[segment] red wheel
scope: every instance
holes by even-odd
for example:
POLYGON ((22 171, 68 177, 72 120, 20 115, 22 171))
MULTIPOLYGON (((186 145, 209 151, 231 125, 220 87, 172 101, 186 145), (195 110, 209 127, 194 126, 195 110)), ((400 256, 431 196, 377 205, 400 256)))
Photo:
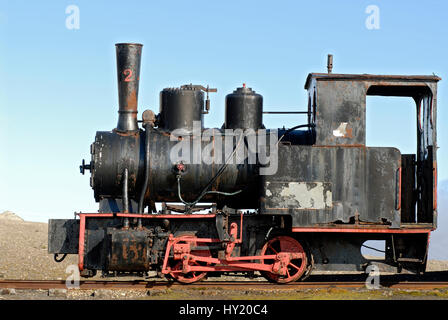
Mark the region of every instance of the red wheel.
MULTIPOLYGON (((202 280, 206 276, 207 272, 194 271, 186 273, 178 272, 183 270, 183 260, 173 260, 171 270, 176 272, 171 272, 169 273, 172 278, 179 282, 187 284, 193 283, 202 280)), ((210 251, 208 249, 204 250, 192 250, 190 253, 193 255, 206 257, 210 257, 211 255, 210 251)), ((195 266, 205 266, 209 263, 194 261, 190 261, 188 265, 195 266)), ((196 244, 194 243, 191 245, 195 246, 196 244)))
MULTIPOLYGON (((261 272, 262 274, 267 280, 278 283, 287 283, 296 281, 305 273, 307 265, 307 256, 305 251, 299 242, 291 237, 287 236, 277 236, 267 242, 262 248, 261 255, 276 255, 280 253, 293 253, 297 256, 290 260, 286 268, 286 275, 281 275, 270 272, 261 272)), ((270 258, 269 260, 262 260, 262 263, 273 265, 276 261, 270 258)))

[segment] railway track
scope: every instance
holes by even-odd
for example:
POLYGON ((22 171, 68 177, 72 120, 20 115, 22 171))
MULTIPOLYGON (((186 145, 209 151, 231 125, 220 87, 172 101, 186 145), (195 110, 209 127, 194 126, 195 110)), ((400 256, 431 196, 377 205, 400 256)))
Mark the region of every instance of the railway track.
MULTIPOLYGON (((225 282, 223 281, 207 281, 186 285, 180 284, 175 282, 159 281, 114 281, 92 280, 85 280, 79 282, 79 289, 87 290, 110 289, 142 290, 175 288, 182 289, 211 289, 238 290, 291 290, 314 289, 321 289, 334 287, 343 288, 366 288, 365 281, 330 281, 298 282, 280 285, 266 282, 254 281, 225 282)), ((66 282, 62 280, 0 280, 0 288, 7 288, 37 290, 38 289, 46 290, 51 289, 67 289, 66 282)), ((427 290, 448 288, 448 281, 387 281, 379 283, 382 288, 418 290, 427 290)))

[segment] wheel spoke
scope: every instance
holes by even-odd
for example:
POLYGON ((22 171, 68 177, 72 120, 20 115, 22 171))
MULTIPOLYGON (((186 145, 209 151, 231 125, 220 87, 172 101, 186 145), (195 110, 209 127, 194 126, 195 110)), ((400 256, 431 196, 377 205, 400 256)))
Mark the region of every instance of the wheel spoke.
POLYGON ((268 246, 268 248, 270 248, 275 254, 279 254, 278 253, 271 245, 270 243, 268 246))
POLYGON ((290 265, 299 271, 301 270, 301 269, 291 262, 288 264, 290 265))
POLYGON ((284 241, 279 240, 279 242, 278 240, 279 244, 280 252, 285 252, 288 250, 286 250, 288 247, 286 242, 284 241))

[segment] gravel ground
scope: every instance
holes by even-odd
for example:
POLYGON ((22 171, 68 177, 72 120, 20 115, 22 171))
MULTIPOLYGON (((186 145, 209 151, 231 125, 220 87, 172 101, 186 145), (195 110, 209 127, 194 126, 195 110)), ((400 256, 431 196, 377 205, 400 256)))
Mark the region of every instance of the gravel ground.
POLYGON ((77 263, 77 257, 73 255, 69 255, 62 263, 56 263, 53 259, 53 255, 47 253, 48 233, 48 227, 46 223, 29 222, 0 219, 0 278, 10 279, 47 280, 64 279, 69 275, 64 272, 69 265, 77 263))
MULTIPOLYGON (((65 280, 69 274, 65 272, 69 265, 77 265, 77 255, 68 255, 62 263, 56 263, 53 259, 53 255, 47 253, 47 241, 48 227, 47 223, 28 222, 10 215, 6 216, 0 214, 0 279, 55 280, 65 280)), ((11 299, 205 299, 204 295, 208 299, 231 299, 238 298, 233 291, 205 292, 186 290, 88 290, 26 290, 0 289, 0 300, 11 299)), ((244 293, 244 298, 262 299, 279 298, 284 295, 271 292, 258 293, 254 292, 244 293)), ((427 271, 448 271, 448 261, 429 261, 427 271)), ((300 292, 290 292, 285 298, 307 299, 311 291, 307 290, 300 292)), ((364 294, 362 290, 345 290, 342 296, 346 298, 346 293, 352 296, 362 298, 364 294)), ((446 291, 440 293, 432 291, 420 297, 439 298, 446 298, 446 291)), ((329 290, 313 290, 312 297, 325 299, 329 290)), ((389 289, 385 294, 380 295, 375 298, 386 298, 394 295, 397 299, 400 295, 389 289)), ((231 280, 236 279, 241 280, 244 278, 227 277, 225 278, 211 278, 207 280, 231 280)), ((132 278, 120 276, 119 280, 127 280, 132 278)), ((263 281, 263 278, 257 278, 253 280, 263 281)), ((99 275, 94 278, 100 279, 99 275)), ((407 294, 411 297, 416 295, 407 294)))
POLYGON ((369 290, 365 288, 349 289, 331 287, 323 289, 279 290, 254 290, 250 289, 241 291, 215 288, 216 289, 194 289, 186 287, 181 289, 159 289, 123 290, 117 289, 113 290, 109 289, 93 290, 60 289, 40 290, 26 290, 4 289, 0 290, 0 300, 118 300, 237 300, 448 300, 448 289, 422 290, 408 290, 390 289, 386 288, 374 290, 369 290))

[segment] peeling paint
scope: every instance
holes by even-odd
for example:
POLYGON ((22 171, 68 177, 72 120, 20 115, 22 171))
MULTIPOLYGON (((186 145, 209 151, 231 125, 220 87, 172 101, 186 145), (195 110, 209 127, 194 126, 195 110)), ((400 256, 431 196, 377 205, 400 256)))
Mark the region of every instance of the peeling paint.
POLYGON ((351 128, 348 127, 348 123, 346 122, 342 122, 336 130, 333 130, 333 135, 337 137, 350 137, 352 136, 351 132, 352 132, 351 128))
POLYGON ((331 207, 332 205, 332 194, 331 190, 327 190, 325 194, 325 198, 326 204, 327 207, 331 207))
POLYGON ((331 184, 322 182, 283 182, 279 183, 273 182, 267 182, 266 189, 266 195, 273 206, 277 206, 281 208, 310 209, 326 209, 332 207, 332 197, 331 184))

